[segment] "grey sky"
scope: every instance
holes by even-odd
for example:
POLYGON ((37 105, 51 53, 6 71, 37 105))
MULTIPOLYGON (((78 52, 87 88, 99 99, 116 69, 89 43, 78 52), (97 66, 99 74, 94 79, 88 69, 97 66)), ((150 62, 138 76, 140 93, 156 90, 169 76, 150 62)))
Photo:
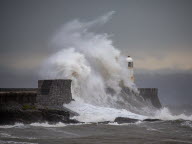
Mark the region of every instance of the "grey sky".
POLYGON ((139 79, 135 82, 141 87, 157 87, 161 88, 161 98, 165 103, 170 103, 170 98, 178 98, 174 103, 190 103, 192 95, 188 86, 192 84, 191 79, 192 73, 192 62, 191 58, 192 52, 192 1, 190 0, 94 0, 37 0, 0 0, 0 77, 1 78, 0 87, 37 87, 36 82, 38 78, 38 69, 42 61, 49 55, 54 52, 50 45, 50 41, 55 32, 65 23, 76 18, 86 21, 91 20, 110 11, 117 11, 111 20, 101 27, 92 30, 96 32, 105 32, 111 34, 115 46, 119 49, 126 55, 132 55, 135 61, 136 71, 139 79), (186 90, 178 89, 180 83, 175 84, 177 80, 184 81, 181 85, 186 90), (169 85, 164 84, 170 81, 174 82, 169 85), (166 102, 165 97, 170 97, 166 102), (185 93, 185 96, 181 95, 181 93, 185 93), (160 78, 164 79, 165 81, 161 80, 160 78), (173 91, 180 91, 174 93, 173 91), (181 100, 179 99, 185 97, 181 100))

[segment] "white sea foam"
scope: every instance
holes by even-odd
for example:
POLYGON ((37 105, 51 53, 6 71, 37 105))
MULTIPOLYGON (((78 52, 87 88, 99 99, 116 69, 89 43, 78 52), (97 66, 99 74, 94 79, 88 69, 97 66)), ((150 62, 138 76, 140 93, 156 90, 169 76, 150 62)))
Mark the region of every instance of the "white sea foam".
POLYGON ((118 126, 122 126, 135 125, 139 125, 143 122, 139 121, 135 123, 125 123, 119 124, 116 122, 111 122, 107 124, 109 125, 118 126))
POLYGON ((20 128, 24 127, 24 124, 20 123, 16 123, 13 125, 0 125, 0 128, 20 128))
POLYGON ((37 143, 26 142, 22 142, 10 141, 6 141, 0 140, 0 144, 39 144, 37 143))
POLYGON ((165 107, 157 111, 156 112, 155 116, 152 118, 155 118, 165 120, 176 120, 180 119, 187 120, 192 120, 192 115, 188 116, 184 114, 176 115, 171 114, 171 113, 168 108, 165 107))
POLYGON ((64 127, 67 125, 61 122, 59 122, 55 124, 50 124, 47 122, 43 123, 33 123, 29 124, 32 126, 39 127, 64 127))
POLYGON ((0 137, 8 138, 12 138, 23 139, 37 139, 34 137, 28 137, 20 136, 16 136, 6 133, 0 133, 0 137))
POLYGON ((47 122, 43 122, 45 123, 31 123, 30 126, 41 127, 59 127, 72 126, 83 125, 88 124, 90 123, 81 123, 71 124, 67 124, 60 122, 59 122, 55 124, 50 124, 47 122))
POLYGON ((183 126, 184 126, 192 128, 192 121, 186 121, 180 124, 182 125, 183 126))
POLYGON ((14 136, 7 133, 0 133, 0 137, 9 138, 20 138, 15 136, 14 136))
POLYGON ((96 106, 82 102, 78 101, 74 101, 69 104, 68 104, 64 106, 80 114, 81 115, 77 116, 73 117, 79 121, 84 122, 95 122, 110 121, 114 121, 116 117, 126 117, 138 119, 142 120, 146 118, 145 116, 139 115, 131 112, 124 109, 118 109, 107 107, 96 106))

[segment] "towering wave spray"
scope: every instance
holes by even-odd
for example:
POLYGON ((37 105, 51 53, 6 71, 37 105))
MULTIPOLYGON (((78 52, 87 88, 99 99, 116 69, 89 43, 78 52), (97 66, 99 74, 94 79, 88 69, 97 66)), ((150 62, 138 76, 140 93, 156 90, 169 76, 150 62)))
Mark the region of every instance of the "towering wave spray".
POLYGON ((128 78, 128 73, 127 64, 125 60, 125 57, 121 55, 119 50, 114 47, 109 35, 105 33, 101 34, 90 32, 90 28, 101 25, 107 22, 112 16, 115 13, 112 11, 92 21, 88 22, 82 22, 78 20, 74 20, 66 24, 57 32, 52 41, 54 48, 58 50, 58 52, 51 56, 45 63, 42 73, 48 78, 68 79, 72 79, 72 92, 74 100, 76 101, 71 103, 85 103, 92 106, 109 107, 107 108, 125 109, 131 111, 140 113, 144 113, 149 112, 146 106, 151 105, 143 101, 143 99, 138 95, 132 95, 122 94, 121 89, 122 89, 119 85, 122 81, 124 86, 136 91, 135 85, 128 78), (114 91, 111 93, 107 92, 107 90, 114 91))

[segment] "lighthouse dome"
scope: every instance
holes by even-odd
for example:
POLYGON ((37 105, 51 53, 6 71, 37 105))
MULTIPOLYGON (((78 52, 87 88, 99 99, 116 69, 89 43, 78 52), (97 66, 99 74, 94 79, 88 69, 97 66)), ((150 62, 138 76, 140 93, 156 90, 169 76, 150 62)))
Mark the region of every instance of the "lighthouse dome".
POLYGON ((126 59, 127 62, 133 62, 133 60, 129 55, 126 59))

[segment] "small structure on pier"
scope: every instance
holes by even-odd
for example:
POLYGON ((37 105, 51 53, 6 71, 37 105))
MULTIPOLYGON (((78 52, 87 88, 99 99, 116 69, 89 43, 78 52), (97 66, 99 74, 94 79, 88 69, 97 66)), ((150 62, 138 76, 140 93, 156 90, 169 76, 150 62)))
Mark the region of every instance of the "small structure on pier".
POLYGON ((126 59, 126 60, 128 64, 128 73, 129 71, 128 75, 131 82, 132 81, 134 84, 134 77, 133 64, 133 60, 129 55, 126 59))

